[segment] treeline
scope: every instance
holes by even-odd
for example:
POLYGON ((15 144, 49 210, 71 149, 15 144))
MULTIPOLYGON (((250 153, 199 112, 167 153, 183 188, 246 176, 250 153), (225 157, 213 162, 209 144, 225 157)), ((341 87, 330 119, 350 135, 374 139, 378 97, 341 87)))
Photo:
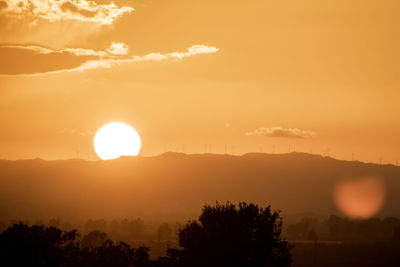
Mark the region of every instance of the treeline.
POLYGON ((377 218, 365 219, 366 220, 344 218, 333 215, 323 220, 308 217, 301 219, 298 223, 289 224, 286 228, 286 237, 290 240, 322 240, 331 241, 354 242, 383 242, 387 243, 400 244, 400 219, 391 217, 381 219, 377 218))
MULTIPOLYGON (((291 262, 291 245, 281 237, 282 229, 282 220, 277 212, 273 212, 270 207, 262 208, 256 205, 243 203, 236 205, 229 203, 222 205, 218 204, 214 206, 204 206, 202 213, 197 221, 189 221, 184 227, 179 230, 179 248, 168 248, 165 256, 150 260, 148 248, 142 246, 135 248, 124 242, 111 240, 105 232, 99 230, 95 230, 81 236, 77 230, 61 230, 55 226, 34 225, 30 226, 21 222, 13 225, 0 234, 0 256, 2 265, 7 266, 133 266, 137 267, 168 266, 191 266, 195 267, 216 266, 289 266, 291 262)), ((159 229, 164 229, 166 225, 161 225, 159 229)))
MULTIPOLYGON (((48 221, 37 221, 33 223, 26 221, 25 224, 30 225, 39 225, 52 226, 64 230, 69 230, 76 229, 83 234, 98 230, 106 233, 111 239, 124 241, 135 240, 160 240, 167 241, 176 240, 180 228, 182 228, 183 224, 179 222, 170 223, 166 222, 159 222, 145 223, 141 218, 131 220, 127 219, 118 220, 114 219, 110 221, 107 221, 103 219, 89 219, 83 224, 73 224, 57 219, 51 219, 48 221)), ((20 222, 17 220, 11 220, 7 221, 0 221, 0 232, 15 224, 20 222)))

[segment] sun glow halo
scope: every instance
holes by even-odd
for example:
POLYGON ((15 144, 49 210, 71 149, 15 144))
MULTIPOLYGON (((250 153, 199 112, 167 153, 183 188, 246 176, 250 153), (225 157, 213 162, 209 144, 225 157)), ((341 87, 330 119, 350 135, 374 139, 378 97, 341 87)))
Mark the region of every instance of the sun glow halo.
POLYGON ((113 122, 105 125, 97 131, 93 142, 95 151, 98 156, 103 160, 115 159, 121 156, 136 156, 139 154, 141 146, 141 141, 139 136, 135 129, 126 124, 117 122, 113 122))

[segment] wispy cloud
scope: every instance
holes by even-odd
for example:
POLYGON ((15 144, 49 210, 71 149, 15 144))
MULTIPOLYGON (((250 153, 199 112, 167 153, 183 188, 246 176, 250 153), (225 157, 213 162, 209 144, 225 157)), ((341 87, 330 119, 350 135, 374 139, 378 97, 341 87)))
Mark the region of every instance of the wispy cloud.
POLYGON ((75 20, 91 22, 102 24, 112 24, 115 19, 126 13, 130 13, 134 11, 133 7, 125 6, 119 7, 112 3, 105 5, 99 4, 93 1, 83 0, 7 0, 3 1, 0 1, 0 12, 5 15, 15 20, 22 20, 28 18, 33 20, 38 19, 44 19, 49 21, 68 20, 75 20))
POLYGON ((173 52, 164 54, 160 53, 151 53, 141 56, 131 56, 127 55, 128 51, 128 46, 123 43, 112 43, 109 48, 104 51, 98 51, 89 49, 77 48, 67 48, 59 50, 38 46, 31 45, 27 46, 21 45, 0 45, 0 50, 6 48, 20 50, 27 50, 38 55, 68 55, 76 57, 88 57, 92 58, 87 60, 73 68, 64 68, 60 66, 56 69, 44 72, 37 72, 33 69, 31 73, 14 73, 14 75, 35 75, 50 74, 66 72, 86 71, 87 70, 99 68, 110 68, 122 64, 138 62, 151 61, 158 62, 168 60, 174 60, 179 61, 186 57, 204 54, 216 53, 219 49, 213 46, 199 45, 194 45, 183 52, 173 52))
POLYGON ((154 61, 158 62, 168 60, 170 59, 175 60, 181 60, 185 57, 189 57, 197 55, 204 54, 216 53, 219 48, 202 45, 193 45, 192 47, 188 48, 186 52, 174 52, 165 54, 157 53, 152 53, 142 56, 133 56, 129 58, 113 59, 102 59, 89 61, 74 69, 66 70, 70 72, 73 71, 82 71, 90 69, 101 68, 108 68, 125 63, 141 62, 146 61, 154 61))
POLYGON ((303 130, 296 128, 290 128, 276 127, 264 128, 262 127, 250 132, 245 133, 248 136, 258 136, 271 137, 292 138, 310 138, 316 136, 316 133, 312 131, 303 130))
POLYGON ((52 54, 59 54, 68 53, 77 56, 92 56, 105 57, 110 54, 104 51, 98 51, 90 49, 78 48, 71 48, 59 49, 59 50, 33 45, 21 45, 17 44, 15 45, 0 45, 0 49, 9 48, 15 49, 26 50, 31 51, 37 54, 41 54, 45 55, 52 54))
POLYGON ((151 53, 146 55, 140 56, 134 56, 127 58, 122 58, 116 59, 112 58, 104 59, 92 60, 88 61, 81 65, 76 68, 58 71, 59 72, 67 72, 82 71, 99 68, 110 68, 121 64, 137 62, 152 61, 158 62, 168 60, 175 60, 179 61, 186 57, 189 57, 197 55, 204 54, 216 53, 219 48, 202 45, 193 45, 192 47, 188 48, 186 52, 175 52, 163 54, 159 53, 151 53))
POLYGON ((201 45, 193 45, 192 47, 188 48, 186 52, 175 52, 164 54, 156 53, 152 53, 142 56, 135 56, 130 59, 135 62, 142 61, 161 61, 169 59, 181 60, 182 58, 202 54, 207 54, 214 53, 218 52, 219 49, 215 47, 211 46, 201 45))

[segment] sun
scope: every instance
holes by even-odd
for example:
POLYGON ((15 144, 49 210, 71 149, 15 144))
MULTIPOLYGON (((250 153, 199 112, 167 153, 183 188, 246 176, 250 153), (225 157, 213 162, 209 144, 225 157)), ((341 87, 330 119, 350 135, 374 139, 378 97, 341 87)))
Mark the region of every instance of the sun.
POLYGON ((103 160, 115 159, 121 156, 138 156, 141 146, 141 141, 139 136, 135 129, 128 125, 123 123, 117 122, 113 122, 105 125, 97 131, 93 142, 95 151, 98 156, 103 160))

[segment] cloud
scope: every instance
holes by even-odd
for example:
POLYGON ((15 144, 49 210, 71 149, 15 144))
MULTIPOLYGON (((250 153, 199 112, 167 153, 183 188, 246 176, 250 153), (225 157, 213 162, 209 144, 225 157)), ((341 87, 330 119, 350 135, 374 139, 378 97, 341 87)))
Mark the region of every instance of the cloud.
POLYGON ((202 45, 193 45, 192 47, 188 48, 186 52, 175 52, 166 54, 154 53, 149 54, 144 56, 135 56, 131 59, 134 61, 162 61, 167 59, 171 59, 180 60, 185 57, 188 57, 201 54, 207 54, 214 53, 218 52, 219 48, 202 45))
POLYGON ((57 50, 35 45, 23 45, 15 44, 13 45, 0 45, 0 49, 16 49, 29 51, 33 52, 37 54, 47 55, 48 54, 71 54, 77 56, 93 56, 104 57, 110 54, 104 51, 96 51, 91 49, 77 48, 69 48, 61 49, 57 50))
POLYGON ((73 44, 83 43, 87 44, 92 35, 99 35, 110 29, 110 25, 114 25, 119 18, 133 12, 133 8, 129 6, 121 6, 110 2, 113 0, 96 0, 97 2, 89 0, 0 0, 0 43, 31 43, 60 48, 67 47, 73 44))
POLYGON ((245 136, 260 136, 271 137, 292 138, 310 138, 316 136, 316 133, 312 131, 303 130, 296 128, 288 128, 276 127, 273 127, 269 128, 259 128, 251 132, 247 132, 245 136))
POLYGON ((107 52, 108 52, 113 55, 126 55, 128 52, 128 46, 126 44, 122 43, 112 43, 108 49, 107 48, 107 52))
POLYGON ((98 51, 90 49, 76 48, 66 48, 64 49, 56 51, 59 53, 69 53, 78 56, 92 56, 103 57, 107 57, 109 54, 107 52, 103 51, 98 51))
POLYGON ((55 50, 50 49, 45 47, 33 45, 25 45, 13 44, 11 45, 2 45, 1 44, 0 49, 17 49, 30 51, 34 52, 38 54, 49 54, 54 52, 55 50))
POLYGON ((15 21, 24 20, 28 19, 32 21, 43 19, 52 22, 62 20, 74 20, 98 23, 99 24, 112 24, 116 18, 120 17, 126 13, 130 13, 134 11, 133 7, 125 6, 119 7, 112 3, 106 5, 98 4, 94 1, 82 0, 6 0, 0 2, 0 11, 1 15, 8 17, 15 21))
POLYGON ((84 71, 99 68, 110 68, 122 64, 138 62, 151 61, 158 62, 168 60, 182 60, 183 58, 203 54, 217 53, 218 48, 210 46, 200 45, 194 45, 190 47, 184 52, 175 52, 163 54, 159 53, 152 53, 141 56, 128 56, 128 46, 123 43, 112 43, 106 51, 98 51, 89 49, 77 48, 67 48, 59 50, 33 45, 0 45, 0 57, 4 56, 5 59, 3 64, 0 63, 0 74, 11 75, 33 75, 52 74, 66 72, 84 71), (10 66, 7 62, 19 62, 29 62, 29 64, 13 64, 10 66))
POLYGON ((215 47, 211 47, 203 45, 193 45, 192 47, 188 48, 186 52, 175 52, 164 54, 156 53, 152 53, 142 56, 133 56, 129 58, 119 59, 102 59, 93 61, 89 61, 74 69, 68 70, 69 72, 74 71, 83 71, 91 69, 100 68, 108 68, 125 63, 141 62, 148 61, 154 61, 158 62, 167 60, 172 59, 177 61, 181 60, 185 57, 189 57, 197 55, 204 54, 216 53, 219 49, 215 47))
POLYGON ((89 56, 89 51, 85 51, 84 55, 80 55, 81 51, 75 51, 75 49, 55 50, 49 48, 38 46, 6 45, 8 46, 0 46, 0 58, 2 59, 0 62, 0 74, 11 75, 41 73, 49 72, 55 70, 73 68, 82 64, 87 61, 99 58, 98 54, 95 56, 93 55, 89 56))

